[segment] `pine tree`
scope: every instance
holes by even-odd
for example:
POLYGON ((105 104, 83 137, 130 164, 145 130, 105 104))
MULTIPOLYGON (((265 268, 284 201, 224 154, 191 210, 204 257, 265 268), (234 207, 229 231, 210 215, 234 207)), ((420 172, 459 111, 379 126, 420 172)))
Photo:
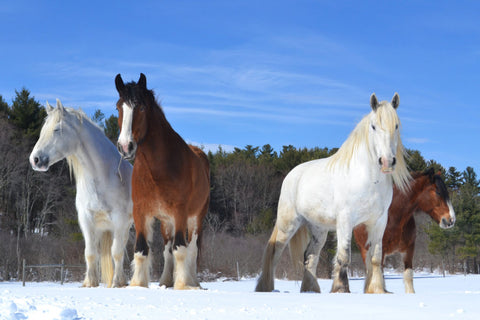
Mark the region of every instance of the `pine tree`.
POLYGON ((277 158, 277 154, 271 146, 270 144, 265 144, 260 151, 258 158, 261 163, 271 164, 273 160, 277 158))
POLYGON ((0 116, 2 116, 2 114, 8 115, 9 110, 9 106, 8 105, 3 98, 1 94, 0 96, 0 116))
POLYGON ((105 117, 104 113, 99 109, 96 109, 93 116, 91 117, 92 121, 96 123, 102 127, 104 127, 104 125, 103 121, 105 117))
POLYGON ((449 167, 448 171, 446 173, 445 182, 448 188, 455 191, 459 189, 462 183, 462 174, 454 167, 449 167))
POLYGON ((480 251, 480 200, 479 196, 480 188, 480 183, 475 172, 472 167, 467 167, 463 174, 463 183, 459 190, 459 197, 458 206, 455 207, 457 218, 456 226, 455 227, 459 229, 460 236, 459 240, 460 244, 457 251, 460 259, 464 261, 467 271, 477 273, 480 271, 478 266, 480 251))
POLYGON ((35 140, 39 135, 43 121, 46 116, 45 109, 41 107, 39 103, 32 97, 30 97, 30 93, 27 89, 23 88, 20 92, 16 91, 16 96, 13 102, 10 112, 10 120, 15 126, 21 130, 24 135, 35 140))
POLYGON ((427 167, 426 161, 418 150, 414 150, 408 149, 406 150, 408 155, 406 158, 408 168, 412 171, 417 172, 415 171, 423 172, 427 167))
POLYGON ((107 119, 105 121, 105 135, 115 144, 116 144, 120 131, 118 123, 118 117, 116 116, 112 115, 107 119))

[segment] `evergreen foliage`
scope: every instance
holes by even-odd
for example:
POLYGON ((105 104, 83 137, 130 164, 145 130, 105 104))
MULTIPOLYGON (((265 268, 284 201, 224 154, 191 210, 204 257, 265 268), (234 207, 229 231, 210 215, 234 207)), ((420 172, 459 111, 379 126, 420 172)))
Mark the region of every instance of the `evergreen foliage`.
POLYGON ((25 137, 36 139, 39 135, 42 124, 46 114, 45 109, 32 97, 30 97, 30 92, 24 88, 20 92, 15 90, 16 96, 9 111, 9 118, 12 124, 19 128, 25 137))
MULTIPOLYGON (((79 242, 82 238, 76 221, 75 200, 75 188, 70 180, 66 163, 62 162, 52 167, 47 174, 32 171, 27 159, 37 138, 46 114, 44 109, 31 95, 26 88, 16 92, 16 96, 10 107, 0 94, 0 235, 16 239, 18 258, 22 256, 22 239, 39 235, 61 239, 67 239, 64 244, 79 242)), ((277 151, 267 144, 261 147, 250 145, 227 152, 221 148, 214 152, 208 152, 211 172, 211 201, 204 227, 212 232, 228 233, 234 237, 256 235, 268 235, 274 226, 281 184, 286 174, 300 163, 333 155, 337 148, 299 148, 289 145, 277 151)), ((443 174, 451 195, 451 200, 456 213, 456 225, 451 229, 445 230, 432 223, 425 228, 429 238, 428 250, 439 256, 453 272, 466 266, 466 271, 479 273, 480 241, 480 182, 473 168, 467 167, 462 173, 452 166, 447 170, 434 160, 425 160, 419 150, 408 150, 407 164, 412 171, 423 171, 430 168, 443 174)), ((118 118, 113 115, 106 119, 101 110, 96 110, 93 119, 103 127, 106 135, 115 143, 119 134, 118 118)), ((335 240, 330 234, 322 258, 329 262, 333 257, 335 240)), ((8 278, 8 274, 12 274, 11 263, 3 265, 0 260, 0 278, 8 278)))

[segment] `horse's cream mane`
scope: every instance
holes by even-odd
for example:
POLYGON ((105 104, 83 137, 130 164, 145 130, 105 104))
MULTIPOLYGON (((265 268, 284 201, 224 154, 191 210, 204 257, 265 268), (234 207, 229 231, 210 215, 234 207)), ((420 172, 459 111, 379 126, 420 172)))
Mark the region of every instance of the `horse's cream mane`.
MULTIPOLYGON (((348 167, 354 155, 362 144, 369 146, 369 128, 370 124, 369 119, 369 115, 366 115, 357 125, 346 140, 335 154, 331 156, 328 165, 330 169, 338 165, 348 167)), ((411 177, 405 161, 406 152, 403 146, 400 135, 399 134, 396 155, 396 164, 392 176, 394 184, 404 193, 408 188, 411 177)), ((400 121, 395 109, 386 100, 379 103, 375 113, 378 125, 384 130, 392 133, 396 130, 396 126, 400 127, 400 121)))

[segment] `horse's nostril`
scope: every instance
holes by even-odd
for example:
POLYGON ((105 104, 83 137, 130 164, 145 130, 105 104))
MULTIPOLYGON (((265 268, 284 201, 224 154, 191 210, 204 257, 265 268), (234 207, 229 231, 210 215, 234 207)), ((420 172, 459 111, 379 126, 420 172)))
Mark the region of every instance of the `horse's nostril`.
POLYGON ((383 165, 382 160, 382 158, 379 158, 378 161, 380 165, 383 165))
POLYGON ((392 166, 395 166, 396 162, 396 157, 393 157, 392 164, 392 166))
POLYGON ((129 152, 132 152, 133 148, 133 142, 129 142, 128 147, 129 152))
POLYGON ((37 164, 38 164, 39 160, 39 158, 38 157, 34 157, 34 163, 37 164))

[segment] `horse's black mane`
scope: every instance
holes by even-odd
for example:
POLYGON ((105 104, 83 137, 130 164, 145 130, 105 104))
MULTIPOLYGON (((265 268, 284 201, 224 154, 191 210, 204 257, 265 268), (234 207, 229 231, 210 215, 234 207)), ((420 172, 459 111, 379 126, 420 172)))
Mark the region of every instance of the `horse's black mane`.
POLYGON ((437 192, 438 192, 442 199, 449 200, 449 194, 446 186, 443 180, 439 175, 435 175, 434 178, 435 183, 437 188, 437 192))
POLYGON ((436 187, 436 191, 442 199, 449 201, 449 195, 448 190, 443 180, 439 174, 435 174, 434 170, 435 169, 431 168, 426 170, 423 173, 419 174, 415 174, 414 177, 415 178, 421 175, 424 175, 429 177, 432 183, 435 183, 436 187))
POLYGON ((125 84, 125 89, 122 97, 130 106, 134 108, 139 105, 143 104, 144 105, 160 108, 161 109, 160 105, 156 102, 154 91, 147 89, 143 89, 139 86, 138 86, 136 82, 132 81, 125 84))

